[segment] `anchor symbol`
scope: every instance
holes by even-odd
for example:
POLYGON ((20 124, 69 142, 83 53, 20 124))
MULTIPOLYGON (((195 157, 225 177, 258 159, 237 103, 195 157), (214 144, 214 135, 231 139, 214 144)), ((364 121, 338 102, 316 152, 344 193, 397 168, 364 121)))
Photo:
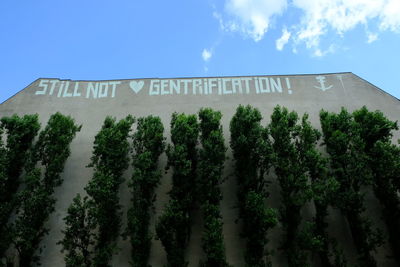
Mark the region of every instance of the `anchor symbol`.
POLYGON ((325 79, 327 79, 323 76, 317 76, 316 78, 317 82, 318 80, 321 86, 320 87, 316 86, 314 86, 314 87, 323 91, 324 91, 328 90, 334 86, 332 85, 331 85, 327 87, 325 87, 325 79))

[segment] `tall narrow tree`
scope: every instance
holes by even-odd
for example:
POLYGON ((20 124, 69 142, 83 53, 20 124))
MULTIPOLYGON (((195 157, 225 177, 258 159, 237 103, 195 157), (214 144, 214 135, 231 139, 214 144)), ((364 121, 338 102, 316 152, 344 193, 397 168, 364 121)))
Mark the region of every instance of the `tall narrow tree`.
POLYGON ((134 120, 130 115, 125 118, 117 122, 115 118, 110 117, 106 117, 102 127, 95 137, 91 162, 88 166, 94 169, 93 177, 85 189, 89 196, 82 199, 79 194, 73 199, 73 202, 68 209, 68 213, 64 220, 66 224, 66 228, 63 232, 65 237, 58 243, 62 245, 62 252, 66 251, 65 258, 66 266, 110 266, 109 263, 113 255, 117 250, 116 240, 119 236, 121 223, 121 215, 118 193, 119 185, 123 181, 122 177, 124 170, 128 168, 129 162, 129 148, 128 137, 134 120))
MULTIPOLYGON (((302 130, 302 125, 298 123, 298 115, 295 111, 290 112, 285 108, 278 106, 274 108, 269 127, 271 135, 273 139, 273 147, 275 159, 274 162, 275 171, 281 188, 282 206, 280 211, 281 215, 281 220, 286 232, 284 247, 288 260, 288 266, 306 266, 308 263, 308 248, 301 244, 305 242, 300 238, 307 235, 301 235, 299 228, 302 221, 301 212, 301 208, 311 199, 312 194, 305 157, 306 151, 314 140, 309 141, 305 138, 316 138, 306 135, 302 130)), ((307 118, 307 114, 303 118, 303 125, 310 128, 307 118)), ((315 130, 310 129, 312 136, 316 134, 315 130)))
POLYGON ((122 176, 123 172, 128 168, 129 162, 128 154, 129 150, 128 136, 134 120, 130 115, 125 118, 117 122, 115 118, 107 117, 100 131, 95 137, 91 162, 87 167, 93 167, 94 171, 93 178, 85 188, 93 203, 93 207, 96 225, 98 229, 95 239, 94 266, 109 266, 109 262, 117 249, 116 241, 120 233, 121 221, 121 215, 118 192, 119 186, 123 181, 122 176))
POLYGON ((230 129, 231 137, 230 144, 232 149, 235 162, 235 173, 238 183, 238 192, 237 192, 239 211, 239 217, 243 222, 242 234, 246 240, 245 261, 247 266, 265 266, 269 264, 269 260, 266 256, 265 247, 267 243, 267 231, 277 224, 277 215, 275 210, 266 207, 264 202, 267 197, 265 175, 269 170, 271 163, 272 151, 270 142, 268 136, 268 129, 264 129, 261 125, 262 116, 258 110, 250 106, 239 106, 237 109, 230 123, 230 129))
POLYGON ((339 114, 332 113, 322 110, 320 113, 320 117, 322 129, 327 151, 330 156, 330 165, 334 176, 339 184, 339 188, 336 199, 336 204, 348 221, 353 240, 359 256, 360 265, 371 267, 378 265, 371 252, 383 243, 382 231, 373 229, 370 221, 363 214, 365 210, 364 195, 361 191, 362 186, 370 185, 372 181, 372 174, 370 168, 368 168, 368 157, 365 151, 365 141, 360 137, 360 133, 352 115, 343 108, 339 114))
POLYGON ((66 252, 64 257, 65 261, 65 266, 70 267, 89 267, 93 266, 93 254, 91 249, 95 244, 95 240, 96 218, 94 212, 94 207, 93 202, 86 197, 83 198, 78 194, 73 200, 67 211, 67 215, 64 219, 66 225, 66 229, 62 231, 64 237, 59 243, 62 247, 61 252, 66 252))
POLYGON ((168 267, 177 267, 188 266, 184 258, 184 254, 186 246, 190 238, 191 216, 192 211, 195 201, 196 185, 197 151, 196 146, 198 142, 199 127, 196 115, 189 115, 173 113, 171 123, 171 140, 173 144, 167 146, 168 166, 173 168, 173 174, 172 179, 173 187, 169 194, 171 198, 164 211, 157 222, 156 229, 157 236, 161 241, 167 254, 168 267))
MULTIPOLYGON (((7 211, 8 209, 8 201, 2 200, 0 203, 0 218, 1 222, 0 231, 0 266, 3 266, 3 259, 5 250, 7 249, 11 241, 9 236, 7 234, 8 231, 5 231, 7 226, 9 216, 7 211)), ((6 172, 7 163, 6 156, 6 150, 4 146, 3 139, 3 129, 0 124, 0 195, 6 195, 7 182, 8 178, 6 172)))
POLYGON ((2 140, 0 140, 1 144, 0 159, 1 162, 0 187, 0 259, 3 258, 6 250, 10 245, 12 240, 8 222, 11 214, 17 204, 16 192, 20 184, 20 177, 28 155, 32 145, 32 141, 39 131, 40 125, 38 121, 38 115, 25 115, 21 117, 14 115, 10 117, 3 117, 0 123, 1 133, 4 128, 5 132, 6 145, 3 145, 2 140))
POLYGON ((150 251, 151 241, 152 236, 149 232, 150 214, 150 209, 153 205, 155 198, 154 190, 160 182, 161 174, 157 169, 158 159, 165 147, 165 139, 163 135, 164 129, 163 125, 159 117, 150 116, 141 118, 138 119, 137 130, 133 136, 133 174, 130 186, 132 190, 132 201, 133 207, 128 210, 128 225, 127 232, 130 238, 132 249, 132 266, 139 267, 148 267, 147 263, 150 251))
POLYGON ((36 262, 40 259, 35 253, 43 236, 48 233, 48 229, 44 225, 47 220, 54 209, 55 200, 53 196, 54 189, 63 182, 61 175, 65 162, 70 154, 70 144, 81 127, 75 124, 74 120, 70 116, 65 116, 59 113, 56 113, 51 116, 45 129, 40 132, 38 140, 29 156, 28 162, 26 166, 26 173, 25 177, 26 188, 20 193, 19 198, 20 203, 17 212, 17 217, 12 225, 13 237, 13 242, 18 253, 19 259, 19 266, 31 266, 32 262, 36 262), (40 163, 41 169, 36 165, 40 163))
POLYGON ((362 139, 365 143, 364 150, 368 157, 368 165, 372 172, 373 178, 372 184, 375 195, 378 199, 383 207, 383 217, 386 223, 389 234, 389 239, 393 253, 400 264, 400 201, 394 181, 400 177, 400 148, 391 143, 392 133, 394 130, 398 130, 397 122, 391 121, 385 117, 383 113, 379 111, 371 112, 365 106, 353 112, 353 116, 358 130, 362 139))
POLYGON ((224 142, 222 127, 220 121, 222 116, 221 112, 213 110, 209 108, 200 109, 199 115, 200 123, 200 139, 202 148, 199 152, 198 180, 200 196, 201 206, 204 218, 203 249, 207 259, 201 264, 205 267, 224 267, 228 266, 225 255, 225 249, 222 230, 223 224, 219 208, 219 205, 222 198, 222 194, 219 187, 222 180, 222 173, 224 165, 226 148, 224 142))
POLYGON ((326 229, 327 227, 328 206, 333 206, 335 199, 336 193, 339 187, 338 183, 330 174, 328 168, 328 159, 322 156, 321 152, 317 151, 317 143, 321 137, 321 133, 311 125, 308 119, 308 115, 306 114, 302 117, 301 128, 299 132, 297 147, 301 161, 305 166, 311 181, 312 194, 316 212, 313 223, 314 232, 311 238, 318 241, 309 247, 318 253, 322 266, 345 266, 346 264, 342 256, 335 252, 333 247, 336 243, 336 241, 329 237, 326 229), (335 262, 331 261, 331 256, 335 256, 335 262))

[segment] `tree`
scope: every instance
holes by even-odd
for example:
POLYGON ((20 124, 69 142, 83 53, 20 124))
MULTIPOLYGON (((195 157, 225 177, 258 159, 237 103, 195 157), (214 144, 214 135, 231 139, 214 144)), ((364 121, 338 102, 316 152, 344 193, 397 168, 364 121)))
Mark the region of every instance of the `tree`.
POLYGON ((127 234, 129 235, 132 248, 132 266, 142 267, 146 267, 150 251, 152 234, 149 233, 150 213, 150 209, 153 205, 155 198, 154 190, 160 182, 161 174, 157 169, 158 159, 165 147, 165 139, 163 135, 164 129, 163 125, 159 117, 150 116, 138 119, 138 123, 137 130, 133 136, 133 174, 130 186, 132 190, 132 202, 133 206, 128 210, 128 221, 127 234))
POLYGON ((199 110, 200 128, 200 139, 202 148, 199 152, 198 177, 199 193, 204 220, 204 230, 202 242, 203 251, 206 253, 206 259, 202 264, 202 266, 224 267, 229 265, 226 261, 224 244, 222 231, 223 224, 221 215, 219 209, 219 203, 222 198, 222 194, 219 186, 222 181, 222 173, 224 165, 226 148, 224 142, 222 127, 220 121, 222 116, 221 112, 215 111, 209 108, 199 110))
POLYGON ((122 173, 128 168, 129 162, 128 154, 129 152, 129 144, 127 139, 134 120, 131 116, 128 116, 117 123, 115 118, 107 117, 100 131, 95 137, 91 162, 87 167, 93 167, 94 171, 93 178, 85 188, 91 199, 93 212, 95 219, 96 226, 98 230, 95 237, 95 249, 93 259, 93 266, 109 266, 109 262, 117 249, 116 240, 119 235, 121 223, 121 214, 118 193, 119 186, 122 181, 122 173))
POLYGON ((118 195, 118 189, 121 182, 124 170, 128 168, 129 162, 128 154, 129 150, 128 136, 135 119, 128 115, 127 117, 117 122, 115 118, 110 117, 106 117, 102 127, 95 137, 91 162, 87 167, 93 167, 94 171, 92 179, 85 188, 88 196, 82 199, 78 194, 68 209, 68 214, 64 219, 67 228, 63 232, 65 237, 58 243, 62 245, 62 251, 66 251, 65 261, 67 266, 108 266, 113 254, 117 249, 116 240, 119 235, 121 220, 121 214, 118 195))
MULTIPOLYGON (((8 220, 8 203, 2 199, 0 203, 0 218, 2 223, 0 227, 0 260, 2 259, 5 251, 8 247, 10 243, 10 239, 6 233, 9 231, 5 231, 8 220)), ((0 126, 0 195, 3 196, 6 194, 7 183, 6 166, 7 168, 6 154, 6 150, 4 146, 2 138, 3 134, 3 130, 0 126)), ((3 263, 0 261, 0 266, 3 266, 3 263)))
MULTIPOLYGON (((312 193, 307 170, 305 155, 310 146, 310 142, 305 138, 311 138, 311 143, 313 143, 315 137, 306 135, 303 127, 310 127, 307 119, 307 115, 303 115, 302 126, 298 122, 298 115, 295 111, 289 112, 287 109, 276 106, 271 117, 271 121, 269 128, 273 140, 274 162, 275 171, 281 188, 281 195, 283 204, 280 211, 281 220, 286 232, 285 242, 283 246, 287 255, 289 266, 306 266, 308 261, 307 251, 309 248, 300 245, 299 228, 302 220, 301 215, 301 209, 312 197, 312 193)), ((312 135, 317 135, 316 131, 310 128, 312 135)))
POLYGON ((5 251, 10 245, 12 240, 11 233, 8 222, 11 214, 17 204, 16 192, 20 184, 20 176, 24 167, 27 157, 32 146, 33 139, 39 131, 40 125, 38 121, 38 115, 25 115, 21 117, 15 115, 1 118, 0 135, 2 137, 3 129, 6 130, 6 146, 0 141, 0 198, 0 259, 3 258, 5 251))
POLYGON ((301 123, 301 128, 299 132, 297 148, 298 148, 301 160, 304 164, 309 177, 311 181, 311 186, 313 199, 316 211, 313 223, 308 225, 303 231, 301 239, 306 243, 302 247, 308 247, 318 253, 322 266, 334 266, 330 259, 331 254, 335 254, 336 259, 342 262, 340 266, 346 266, 344 259, 340 259, 341 255, 335 252, 335 248, 336 240, 329 238, 326 228, 327 228, 326 218, 328 214, 328 207, 333 205, 339 185, 337 181, 330 175, 328 168, 328 160, 318 151, 316 147, 321 135, 317 129, 313 128, 311 124, 308 120, 308 115, 304 114, 301 123))
POLYGON ((230 143, 232 149, 235 162, 235 176, 237 177, 239 188, 237 193, 239 210, 239 217, 243 222, 242 236, 246 238, 246 243, 245 258, 246 266, 265 266, 270 264, 268 257, 266 257, 265 247, 268 241, 266 237, 268 230, 277 224, 277 215, 275 210, 265 207, 264 202, 268 195, 266 191, 266 184, 264 175, 267 173, 271 165, 272 153, 272 149, 268 134, 268 129, 264 129, 261 125, 262 116, 258 110, 250 106, 240 106, 237 109, 230 123, 231 138, 230 143))
POLYGON ((383 238, 382 233, 379 229, 375 230, 373 229, 370 221, 361 214, 365 211, 364 198, 364 194, 360 191, 362 186, 367 186, 371 184, 372 180, 372 174, 368 164, 368 157, 365 151, 366 143, 360 135, 360 130, 355 122, 352 115, 342 108, 341 112, 337 114, 321 110, 320 117, 323 134, 327 152, 330 156, 330 166, 334 176, 339 184, 339 188, 336 198, 336 205, 341 211, 348 221, 356 249, 358 253, 360 265, 369 266, 376 266, 376 261, 370 252, 373 251, 383 243, 383 238))
POLYGON ((18 217, 12 225, 13 235, 13 242, 18 254, 19 262, 19 266, 24 267, 32 266, 32 263, 39 263, 40 257, 35 254, 39 247, 39 243, 44 236, 48 234, 49 229, 44 225, 54 210, 54 205, 56 201, 46 189, 41 176, 40 170, 35 168, 27 174, 25 178, 26 188, 19 195, 19 199, 21 206, 17 212, 18 217))
POLYGON ((175 267, 188 266, 184 259, 184 253, 187 243, 190 239, 191 211, 195 203, 196 183, 197 153, 196 145, 198 141, 199 127, 196 116, 183 114, 173 113, 171 123, 171 140, 174 145, 168 145, 167 149, 168 163, 167 168, 172 167, 173 171, 172 181, 173 185, 172 189, 169 193, 171 198, 164 211, 157 222, 156 229, 157 236, 161 241, 167 254, 168 266, 175 267))
POLYGON ((364 151, 368 157, 368 165, 371 170, 373 178, 372 184, 375 195, 378 199, 383 207, 383 218, 386 223, 389 234, 389 239, 393 253, 400 264, 400 208, 399 210, 400 201, 395 184, 400 174, 400 148, 391 143, 392 133, 393 130, 398 130, 397 122, 390 121, 385 117, 383 113, 379 111, 371 112, 365 106, 353 112, 354 121, 361 138, 365 144, 364 151))
POLYGON ((62 245, 62 252, 66 251, 67 252, 64 258, 67 267, 88 267, 93 265, 93 261, 92 257, 91 248, 95 243, 95 236, 94 232, 96 225, 95 218, 93 215, 93 206, 86 196, 83 200, 79 194, 73 199, 72 204, 68 207, 67 215, 64 219, 67 228, 63 231, 64 239, 57 243, 62 245))
POLYGON ((31 266, 33 262, 39 262, 39 257, 35 253, 43 236, 48 233, 48 229, 44 225, 50 215, 54 210, 55 199, 52 195, 55 187, 61 185, 62 181, 61 175, 66 160, 70 154, 69 146, 76 134, 81 128, 81 126, 76 125, 73 119, 60 113, 56 113, 51 116, 45 129, 40 132, 38 140, 34 146, 28 158, 25 170, 26 173, 25 178, 26 187, 19 195, 19 204, 17 212, 17 217, 11 227, 14 245, 18 253, 19 259, 19 266, 31 266), (42 168, 36 167, 39 162, 42 168))

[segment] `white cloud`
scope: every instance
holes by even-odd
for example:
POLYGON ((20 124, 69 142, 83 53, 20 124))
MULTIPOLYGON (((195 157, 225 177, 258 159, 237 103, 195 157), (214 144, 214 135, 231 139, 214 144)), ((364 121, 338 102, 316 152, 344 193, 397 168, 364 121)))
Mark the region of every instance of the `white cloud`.
POLYGON ((381 19, 380 28, 384 30, 389 30, 397 32, 400 32, 400 1, 398 0, 388 0, 386 5, 384 7, 381 15, 380 16, 381 19))
POLYGON ((316 48, 313 53, 312 56, 317 57, 322 57, 328 54, 331 54, 335 52, 336 47, 334 45, 330 45, 327 50, 321 50, 320 48, 316 48))
POLYGON ((203 49, 202 56, 203 60, 206 62, 210 60, 212 56, 212 51, 207 49, 203 49))
POLYGON ((276 48, 281 51, 290 40, 294 43, 293 49, 297 51, 296 46, 303 44, 312 51, 314 56, 321 56, 325 55, 329 48, 325 50, 321 48, 321 43, 327 35, 331 36, 332 32, 343 38, 347 32, 359 26, 364 26, 368 44, 378 40, 378 35, 380 31, 389 31, 400 33, 400 0, 225 0, 225 9, 223 13, 214 12, 214 17, 219 21, 220 27, 223 31, 237 32, 241 32, 250 37, 256 42, 262 40, 271 26, 271 22, 278 18, 286 11, 290 12, 296 9, 300 12, 299 20, 288 26, 288 28, 283 30, 283 34, 276 42, 276 48), (369 25, 379 32, 374 33, 368 32, 369 25), (288 9, 288 2, 290 5, 288 9))
POLYGON ((282 14, 287 5, 287 0, 226 0, 225 9, 228 14, 234 18, 229 24, 228 30, 233 31, 241 31, 252 38, 255 42, 260 41, 268 30, 270 23, 272 17, 282 14))
POLYGON ((282 32, 282 36, 280 38, 276 40, 276 49, 280 51, 282 51, 284 47, 288 42, 291 35, 291 34, 285 27, 282 32))
MULTIPOLYGON (((293 0, 293 5, 304 12, 299 25, 293 26, 298 28, 295 39, 297 43, 304 42, 307 48, 313 49, 316 54, 322 54, 318 52, 321 39, 328 31, 332 30, 341 36, 346 32, 354 28, 359 25, 367 25, 375 20, 379 20, 379 27, 384 30, 390 30, 395 31, 400 29, 400 1, 398 0, 307 0, 293 0)), ((368 43, 372 42, 376 40, 378 36, 367 32, 368 38, 368 43)))
POLYGON ((368 38, 367 43, 371 43, 377 40, 378 39, 378 35, 374 33, 368 33, 368 37, 367 35, 368 38))
POLYGON ((222 18, 222 15, 216 11, 213 12, 213 17, 218 20, 220 27, 220 29, 224 31, 225 30, 225 26, 224 22, 222 18))

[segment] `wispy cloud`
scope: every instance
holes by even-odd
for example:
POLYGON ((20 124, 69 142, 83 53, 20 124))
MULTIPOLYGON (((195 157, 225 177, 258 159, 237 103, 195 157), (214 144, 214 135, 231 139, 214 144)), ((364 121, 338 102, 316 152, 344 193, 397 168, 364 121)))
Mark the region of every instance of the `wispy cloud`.
POLYGON ((371 43, 377 40, 378 39, 378 35, 374 33, 368 33, 368 37, 367 35, 368 38, 367 43, 371 43))
POLYGON ((397 32, 400 32, 400 1, 398 0, 388 0, 386 4, 382 6, 382 13, 380 16, 381 21, 380 22, 380 28, 384 30, 389 30, 397 32))
POLYGON ((276 49, 280 51, 282 51, 284 47, 288 42, 291 35, 291 34, 285 27, 282 32, 282 36, 280 38, 276 40, 276 49))
MULTIPOLYGON (((293 5, 303 11, 303 13, 300 24, 295 26, 299 28, 296 34, 296 41, 305 43, 307 47, 315 50, 319 49, 320 41, 322 37, 332 30, 342 37, 345 32, 353 29, 358 25, 367 25, 377 19, 380 28, 395 31, 400 29, 400 0, 354 0, 350 1, 340 0, 293 0, 293 5)), ((368 36, 368 43, 372 42, 376 40, 378 36, 365 32, 368 36)))
POLYGON ((212 55, 212 51, 205 48, 206 49, 203 49, 202 53, 202 57, 205 62, 209 61, 211 59, 212 55))
POLYGON ((334 53, 336 48, 333 44, 329 46, 328 49, 324 50, 319 49, 321 48, 316 48, 313 52, 312 56, 315 57, 322 57, 328 54, 330 54, 334 53))
POLYGON ((276 48, 281 51, 287 43, 291 41, 295 50, 296 46, 304 44, 306 48, 311 50, 313 55, 325 55, 325 51, 330 51, 333 49, 328 49, 324 51, 321 47, 321 42, 325 37, 334 33, 343 38, 345 33, 360 25, 365 27, 366 31, 367 42, 371 43, 377 40, 380 31, 391 31, 396 33, 400 33, 400 0, 296 0, 225 0, 225 6, 221 14, 214 10, 214 17, 219 21, 220 27, 223 31, 240 32, 251 38, 256 42, 262 40, 270 28, 272 20, 277 20, 287 12, 294 10, 300 10, 300 15, 297 21, 283 29, 281 37, 276 42, 276 48), (377 29, 378 33, 372 33, 368 31, 368 24, 377 29))
POLYGON ((287 6, 287 0, 281 0, 227 0, 225 4, 225 11, 229 18, 227 24, 230 25, 227 30, 234 31, 240 31, 251 38, 256 42, 262 39, 269 28, 271 19, 275 16, 277 16, 283 13, 287 6))

